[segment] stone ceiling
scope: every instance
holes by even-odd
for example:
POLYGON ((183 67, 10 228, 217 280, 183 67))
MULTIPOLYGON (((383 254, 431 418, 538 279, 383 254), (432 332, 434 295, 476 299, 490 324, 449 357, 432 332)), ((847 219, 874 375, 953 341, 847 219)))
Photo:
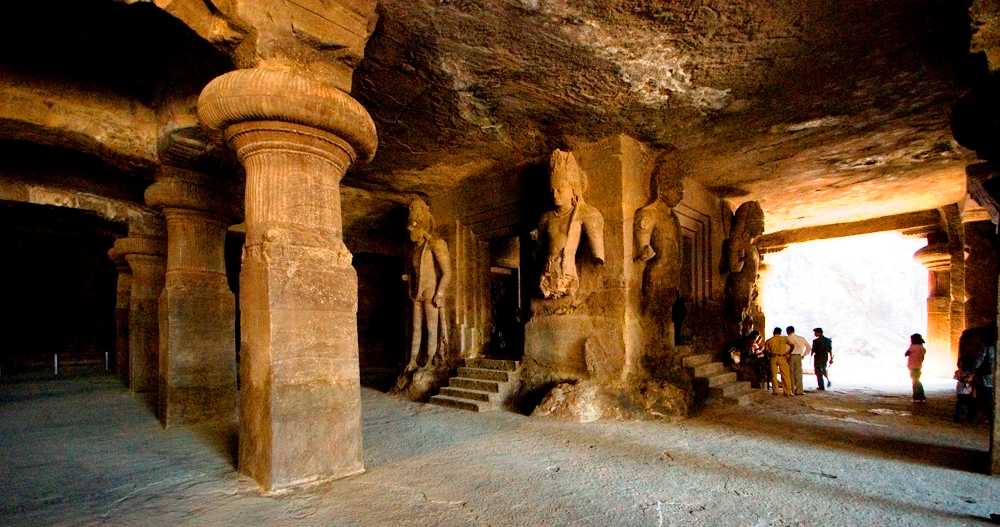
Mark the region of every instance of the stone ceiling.
MULTIPOLYGON (((996 10, 973 10, 977 21, 970 22, 966 2, 951 0, 805 0, 790 2, 761 0, 381 0, 378 7, 379 20, 354 77, 353 93, 368 109, 378 125, 380 142, 375 161, 348 174, 344 226, 361 230, 383 223, 414 192, 434 196, 471 177, 508 178, 522 168, 544 162, 552 148, 623 132, 676 154, 685 173, 737 203, 760 199, 768 217, 768 231, 862 219, 925 209, 959 201, 964 193, 964 167, 974 156, 954 143, 949 125, 950 111, 978 65, 970 59, 970 26, 995 35, 996 10)), ((89 152, 124 170, 151 170, 155 159, 143 134, 102 134, 82 125, 118 122, 107 118, 86 119, 93 110, 116 111, 137 122, 164 121, 172 106, 183 109, 206 81, 233 67, 224 54, 199 37, 196 30, 144 0, 19 3, 0 26, 0 99, 13 103, 0 110, 0 139, 32 141, 89 152), (48 21, 42 30, 29 22, 58 7, 63 15, 48 21), (64 125, 46 117, 56 105, 75 120, 64 125), (29 92, 41 97, 36 105, 24 103, 29 92)), ((994 57, 997 49, 980 38, 971 45, 994 57)))
POLYGON ((690 175, 734 200, 760 199, 768 215, 768 231, 926 209, 959 200, 964 192, 964 166, 973 156, 953 142, 948 115, 962 88, 968 66, 969 22, 965 2, 916 0, 773 2, 769 1, 687 0, 668 2, 647 0, 384 0, 379 7, 380 20, 355 77, 354 92, 375 118, 381 137, 376 161, 349 176, 350 185, 435 194, 468 177, 496 173, 543 158, 550 149, 565 145, 567 137, 599 137, 623 131, 658 147, 675 150, 690 175))

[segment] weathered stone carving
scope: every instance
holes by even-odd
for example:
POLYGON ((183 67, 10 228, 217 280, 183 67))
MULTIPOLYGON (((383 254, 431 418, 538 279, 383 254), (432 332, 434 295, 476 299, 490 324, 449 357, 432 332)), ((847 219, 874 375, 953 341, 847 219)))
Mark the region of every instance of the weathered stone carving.
POLYGON ((447 243, 442 239, 434 235, 434 221, 429 206, 422 200, 418 198, 409 204, 408 232, 414 245, 410 257, 407 261, 407 274, 402 277, 408 284, 409 296, 413 304, 412 339, 410 355, 406 373, 416 370, 422 341, 422 335, 426 330, 427 366, 431 366, 436 357, 447 341, 447 325, 444 310, 444 298, 451 278, 451 266, 447 243))
POLYGON ((582 234, 586 234, 594 258, 602 265, 605 259, 603 236, 603 218, 599 210, 585 202, 583 196, 587 186, 586 176, 577 163, 572 153, 555 149, 550 159, 551 179, 551 190, 555 209, 547 212, 542 216, 538 230, 547 253, 546 261, 540 282, 543 297, 551 299, 574 295, 579 286, 576 257, 582 234))
POLYGON ((728 264, 728 275, 726 285, 726 312, 731 331, 743 334, 750 331, 743 326, 753 323, 753 307, 758 295, 758 271, 760 263, 760 255, 756 244, 758 238, 764 233, 764 213, 759 203, 754 200, 741 204, 735 213, 728 245, 726 260, 728 264))
POLYGON ((653 202, 637 210, 634 222, 634 234, 636 250, 635 261, 645 263, 642 285, 642 299, 644 310, 654 314, 670 314, 673 306, 679 295, 682 257, 680 223, 673 209, 683 198, 683 184, 681 180, 667 171, 662 163, 658 163, 653 175, 656 186, 656 197, 653 202))

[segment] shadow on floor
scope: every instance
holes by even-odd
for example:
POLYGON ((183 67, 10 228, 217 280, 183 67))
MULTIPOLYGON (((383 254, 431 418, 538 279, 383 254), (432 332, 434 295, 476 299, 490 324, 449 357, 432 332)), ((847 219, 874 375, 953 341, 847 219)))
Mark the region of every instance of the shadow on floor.
MULTIPOLYGON (((926 405, 914 405, 905 396, 883 393, 847 394, 831 397, 811 391, 804 396, 789 400, 776 399, 776 404, 769 405, 772 396, 765 396, 761 404, 771 407, 754 411, 736 410, 705 417, 713 427, 722 424, 750 437, 776 439, 837 449, 855 454, 977 473, 986 473, 989 461, 988 444, 981 448, 948 444, 954 398, 941 393, 928 394, 929 400, 926 405), (909 416, 896 416, 888 422, 874 422, 868 411, 876 408, 909 413, 909 416), (823 409, 839 405, 853 406, 852 412, 839 415, 822 415, 823 409), (786 403, 803 402, 790 408, 786 403), (782 409, 789 409, 790 413, 783 416, 782 409)), ((690 426, 697 427, 704 422, 701 418, 686 421, 690 426)), ((987 431, 970 424, 987 441, 987 431)))

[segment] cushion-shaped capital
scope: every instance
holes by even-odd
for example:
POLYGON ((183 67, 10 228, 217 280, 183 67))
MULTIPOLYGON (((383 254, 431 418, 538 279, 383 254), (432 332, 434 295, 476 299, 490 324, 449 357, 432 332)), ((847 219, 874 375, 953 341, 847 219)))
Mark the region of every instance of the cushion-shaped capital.
POLYGON ((286 71, 255 68, 229 72, 211 81, 203 90, 198 101, 198 114, 203 123, 210 128, 224 129, 232 125, 249 121, 280 121, 313 127, 336 135, 351 145, 360 161, 367 162, 373 158, 377 145, 377 135, 374 122, 362 105, 345 92, 327 84, 286 71))

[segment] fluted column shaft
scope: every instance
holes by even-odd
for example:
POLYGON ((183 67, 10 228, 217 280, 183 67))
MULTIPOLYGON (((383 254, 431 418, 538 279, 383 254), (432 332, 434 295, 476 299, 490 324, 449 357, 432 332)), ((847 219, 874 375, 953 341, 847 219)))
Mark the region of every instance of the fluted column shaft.
POLYGON ((146 192, 146 203, 162 209, 166 221, 167 245, 165 284, 159 299, 159 346, 158 415, 164 426, 233 419, 236 414, 235 298, 229 288, 225 271, 224 246, 228 222, 223 219, 229 204, 225 196, 211 188, 205 175, 172 167, 164 167, 156 182, 146 192))
POLYGON ((245 220, 247 232, 240 282, 241 330, 240 471, 252 476, 268 491, 363 472, 357 330, 357 278, 341 233, 340 180, 356 157, 369 158, 375 149, 374 125, 362 106, 338 89, 284 72, 261 70, 237 70, 214 80, 205 88, 199 101, 199 115, 208 126, 222 129, 246 170, 245 220))

